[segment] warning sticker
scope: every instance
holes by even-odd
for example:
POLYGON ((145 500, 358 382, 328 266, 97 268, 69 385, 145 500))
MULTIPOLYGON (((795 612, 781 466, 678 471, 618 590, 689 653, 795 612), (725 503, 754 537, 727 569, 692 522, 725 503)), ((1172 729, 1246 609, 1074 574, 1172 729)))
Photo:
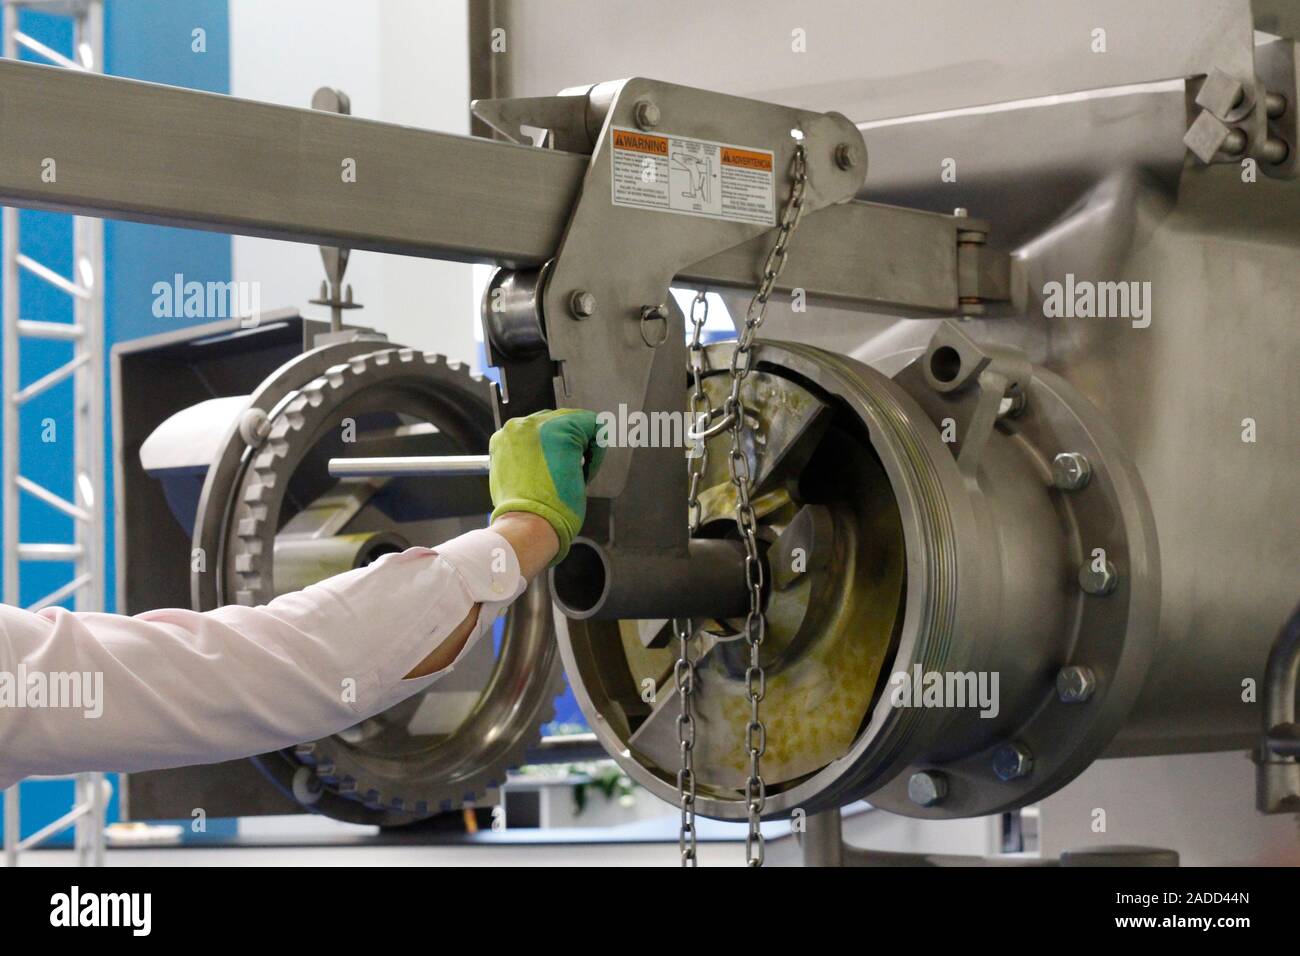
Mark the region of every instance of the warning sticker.
POLYGON ((774 155, 770 151, 618 128, 612 129, 612 200, 615 205, 657 210, 765 225, 775 225, 774 184, 774 155))

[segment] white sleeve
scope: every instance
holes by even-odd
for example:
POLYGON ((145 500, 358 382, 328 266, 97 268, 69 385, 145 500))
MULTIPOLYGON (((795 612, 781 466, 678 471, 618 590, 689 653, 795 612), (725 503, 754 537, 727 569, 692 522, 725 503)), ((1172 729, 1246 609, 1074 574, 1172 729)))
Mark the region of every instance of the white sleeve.
POLYGON ((512 546, 500 535, 488 529, 467 533, 434 549, 412 548, 256 607, 229 606, 205 613, 179 609, 154 610, 134 617, 51 609, 36 614, 0 604, 0 789, 28 775, 156 769, 249 756, 334 734, 425 688, 454 667, 525 587, 512 546), (476 603, 481 605, 477 625, 453 664, 437 674, 413 680, 402 679, 457 628, 476 603))

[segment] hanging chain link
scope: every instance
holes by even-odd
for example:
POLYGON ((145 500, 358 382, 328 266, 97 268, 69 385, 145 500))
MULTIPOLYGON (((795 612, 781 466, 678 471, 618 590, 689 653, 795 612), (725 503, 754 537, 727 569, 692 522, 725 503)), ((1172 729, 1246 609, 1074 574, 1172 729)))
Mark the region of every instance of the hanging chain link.
MULTIPOLYGON (((679 655, 674 672, 680 708, 677 724, 680 754, 680 764, 677 781, 681 819, 679 835, 679 846, 682 867, 697 866, 694 802, 695 798, 695 779, 693 765, 695 726, 691 697, 694 687, 695 669, 689 655, 689 642, 692 636, 693 621, 674 619, 673 625, 679 644, 679 655)), ((708 314, 708 302, 701 291, 691 305, 692 336, 689 347, 692 393, 690 399, 690 417, 695 429, 702 430, 708 424, 711 414, 703 384, 704 358, 702 337, 708 314)), ((701 508, 698 498, 702 479, 707 468, 709 448, 703 439, 692 440, 688 458, 690 475, 688 502, 689 533, 693 535, 701 522, 701 508)))
POLYGON ((713 414, 703 387, 705 355, 702 337, 708 314, 708 304, 705 293, 700 291, 692 302, 690 313, 692 332, 688 353, 692 390, 689 403, 689 413, 692 431, 689 436, 691 444, 688 454, 689 466, 688 515, 689 533, 693 536, 698 530, 702 516, 699 500, 700 485, 707 469, 709 457, 707 441, 702 434, 708 431, 713 414))
MULTIPOLYGON (((744 323, 730 361, 730 391, 720 410, 710 409, 703 389, 704 351, 701 339, 708 308, 703 292, 697 294, 691 308, 692 336, 689 351, 692 390, 690 405, 692 441, 688 509, 691 534, 695 534, 700 522, 699 487, 707 466, 707 440, 728 430, 732 438, 727 463, 736 498, 735 522, 745 547, 745 573, 750 605, 745 624, 745 638, 749 651, 749 665, 746 671, 746 693, 751 711, 745 734, 750 773, 745 784, 748 821, 745 862, 752 867, 763 866, 764 846, 760 823, 767 796, 760 763, 766 749, 766 730, 760 715, 760 704, 765 695, 765 678, 760 655, 766 627, 763 603, 764 572, 757 534, 757 519, 751 500, 751 475, 742 444, 747 426, 740 392, 750 371, 755 340, 777 280, 787 261, 789 242, 802 217, 807 183, 806 147, 801 139, 795 146, 791 167, 791 192, 778 224, 777 238, 766 259, 756 291, 747 308, 744 323)), ((692 622, 674 621, 681 650, 675 671, 681 708, 678 723, 682 760, 677 781, 682 810, 680 844, 683 865, 695 865, 694 799, 695 785, 692 758, 695 724, 690 708, 695 672, 687 654, 692 622)))
POLYGON ((689 619, 674 619, 673 624, 679 643, 679 657, 674 668, 674 673, 680 709, 677 721, 680 755, 680 764, 677 781, 681 819, 679 834, 679 849, 683 868, 697 866, 694 801, 696 793, 693 765, 693 751, 695 739, 695 723, 691 698, 696 670, 689 656, 689 644, 692 634, 692 625, 689 619))
POLYGON ((751 370, 753 345, 775 283, 785 265, 790 240, 802 217, 807 180, 806 148, 801 139, 795 146, 791 169, 791 192, 779 223, 777 239, 766 260, 759 286, 747 309, 745 320, 730 362, 731 388, 723 408, 724 416, 731 417, 731 443, 728 465, 736 496, 736 524, 745 546, 745 571, 751 606, 745 622, 745 638, 750 652, 746 678, 746 690, 751 716, 745 732, 750 771, 746 784, 748 831, 746 839, 746 864, 752 867, 763 866, 764 846, 760 823, 767 795, 761 772, 761 760, 766 748, 766 730, 760 716, 760 704, 765 695, 765 678, 760 656, 766 626, 763 604, 763 565, 758 546, 757 520, 751 499, 751 475, 742 442, 747 425, 740 395, 745 379, 751 370))

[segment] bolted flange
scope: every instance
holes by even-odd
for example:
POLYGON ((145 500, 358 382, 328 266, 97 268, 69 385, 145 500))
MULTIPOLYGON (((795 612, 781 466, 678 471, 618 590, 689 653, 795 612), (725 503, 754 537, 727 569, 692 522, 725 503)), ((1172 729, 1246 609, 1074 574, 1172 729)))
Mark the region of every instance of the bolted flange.
POLYGON ((1077 491, 1087 486, 1091 477, 1091 466, 1086 457, 1078 452, 1063 452, 1055 456, 1052 466, 1053 485, 1060 490, 1077 491))
POLYGON ((1086 666, 1072 665, 1061 668, 1056 677, 1056 686, 1059 699, 1065 703, 1080 703, 1090 699, 1096 688, 1096 680, 1094 672, 1086 666))
POLYGON ((1034 763, 1033 756, 1027 746, 1017 740, 999 746, 993 756, 993 770, 1000 780, 1007 782, 1028 776, 1032 772, 1034 763))
POLYGON ((932 807, 942 802, 948 791, 947 777, 940 771, 920 771, 911 776, 908 783, 908 797, 917 805, 923 807, 932 807))
POLYGON ((1081 567, 1078 577, 1080 587, 1084 592, 1094 596, 1105 596, 1111 594, 1116 588, 1118 581, 1118 573, 1114 565, 1107 559, 1101 569, 1096 568, 1093 561, 1088 561, 1081 567))

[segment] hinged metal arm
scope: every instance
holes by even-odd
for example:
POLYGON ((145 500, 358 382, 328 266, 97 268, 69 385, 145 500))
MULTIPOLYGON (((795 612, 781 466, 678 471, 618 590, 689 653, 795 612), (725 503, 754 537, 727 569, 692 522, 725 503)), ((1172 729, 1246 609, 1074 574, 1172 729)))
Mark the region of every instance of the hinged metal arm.
MULTIPOLYGON (((269 105, 222 96, 6 61, 0 63, 0 203, 358 249, 500 265, 521 272, 510 287, 532 315, 521 355, 494 337, 488 344, 494 364, 501 364, 513 416, 558 403, 609 411, 683 412, 684 320, 667 292, 673 280, 705 287, 755 288, 772 244, 776 210, 789 194, 787 175, 797 138, 807 155, 806 217, 776 288, 901 315, 950 315, 976 310, 1005 288, 1006 256, 983 248, 987 225, 974 220, 854 201, 868 164, 859 130, 847 119, 643 79, 600 84, 574 96, 495 106, 497 123, 521 135, 530 118, 551 129, 550 142, 590 151, 590 155, 429 132, 327 112, 269 105), (641 166, 614 153, 618 130, 650 158, 662 207, 638 207, 635 200, 641 166), (757 177, 720 173, 723 159, 757 177), (694 186, 680 182, 678 166, 702 177, 694 186)), ((683 448, 612 448, 593 486, 588 535, 606 550, 612 576, 635 554, 638 560, 691 561, 680 503, 685 501, 683 448)), ((610 579, 608 594, 624 593, 624 583, 610 579)))
MULTIPOLYGON (((399 254, 517 267, 538 267, 556 255, 590 159, 585 155, 434 132, 345 116, 0 59, 0 204, 399 254), (356 181, 344 181, 342 162, 355 161, 356 181), (46 158, 56 159, 57 179, 44 177, 46 158)), ((870 203, 854 202, 824 210, 806 222, 778 289, 802 288, 812 300, 823 298, 904 315, 938 315, 958 312, 956 233, 971 226, 953 217, 870 203)), ((759 236, 684 268, 682 281, 715 287, 747 287, 766 252, 759 236)))

